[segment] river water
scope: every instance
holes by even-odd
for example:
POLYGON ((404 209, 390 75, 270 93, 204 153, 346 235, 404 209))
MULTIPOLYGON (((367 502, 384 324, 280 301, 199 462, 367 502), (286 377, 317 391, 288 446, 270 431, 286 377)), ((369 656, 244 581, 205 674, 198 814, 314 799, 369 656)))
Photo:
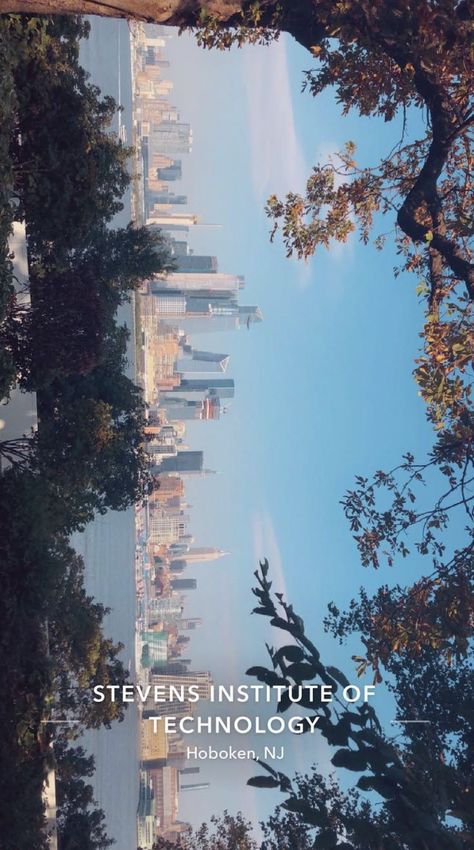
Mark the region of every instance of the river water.
MULTIPOLYGON (((124 644, 123 663, 134 662, 135 618, 134 551, 134 511, 120 512, 110 512, 94 521, 83 534, 74 536, 73 544, 86 560, 86 588, 97 600, 112 608, 106 623, 106 634, 124 644)), ((116 840, 115 850, 136 850, 136 813, 138 798, 138 747, 136 714, 130 705, 123 723, 115 723, 110 730, 103 729, 87 733, 85 740, 86 746, 95 757, 96 771, 93 784, 97 803, 105 811, 108 835, 116 840)), ((99 86, 104 94, 110 94, 123 105, 122 121, 127 129, 127 137, 131 138, 131 90, 129 36, 127 22, 91 19, 92 27, 89 39, 82 46, 81 61, 90 73, 93 82, 99 86)), ((114 226, 124 226, 130 219, 130 197, 128 193, 124 199, 125 209, 114 220, 114 226)), ((121 309, 119 320, 133 328, 131 307, 121 309)), ((131 374, 133 370, 133 345, 129 351, 131 374)))

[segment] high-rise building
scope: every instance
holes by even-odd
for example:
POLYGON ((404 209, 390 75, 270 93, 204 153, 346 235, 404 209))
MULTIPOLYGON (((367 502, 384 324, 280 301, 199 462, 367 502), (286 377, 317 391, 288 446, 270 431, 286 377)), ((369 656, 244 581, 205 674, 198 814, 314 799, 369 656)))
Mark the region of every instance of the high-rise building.
POLYGON ((156 456, 175 456, 177 452, 177 448, 173 441, 171 444, 163 441, 159 442, 157 441, 155 442, 149 441, 146 446, 146 450, 148 454, 154 456, 155 462, 159 462, 156 456))
POLYGON ((219 397, 206 398, 202 400, 194 401, 168 396, 162 400, 162 408, 166 413, 167 417, 170 421, 177 420, 187 421, 192 420, 216 420, 220 418, 221 409, 219 397))
POLYGON ((166 206, 179 205, 183 205, 187 203, 187 196, 173 193, 174 192, 169 192, 153 190, 147 190, 145 193, 146 215, 150 216, 155 205, 159 206, 162 205, 166 206))
POLYGON ((184 494, 184 482, 178 476, 167 476, 163 475, 160 479, 158 488, 154 491, 153 496, 156 501, 158 501, 172 497, 182 497, 184 494))
POLYGON ((217 259, 215 256, 201 255, 197 255, 193 253, 176 254, 176 272, 197 273, 205 273, 212 274, 217 272, 218 266, 217 259))
POLYGON ((192 148, 192 131, 188 123, 184 123, 172 121, 165 121, 152 128, 150 135, 150 144, 161 153, 166 154, 170 154, 189 153, 192 148))
POLYGON ((158 167, 156 171, 157 180, 170 182, 182 179, 182 164, 181 160, 174 160, 171 164, 163 167, 158 167))
POLYGON ((142 666, 149 668, 161 663, 166 664, 168 656, 168 643, 169 637, 166 632, 158 632, 149 631, 141 633, 141 638, 143 644, 141 660, 142 666))
POLYGON ((189 659, 177 659, 173 661, 170 661, 162 667, 152 671, 154 672, 163 674, 174 675, 177 673, 184 673, 188 672, 189 667, 190 663, 191 663, 189 659))
POLYGON ((151 37, 146 31, 144 41, 147 48, 151 46, 159 48, 164 48, 166 45, 166 41, 164 37, 151 37))
POLYGON ((151 779, 147 771, 140 770, 140 782, 139 799, 137 817, 138 845, 145 850, 150 850, 153 846, 155 838, 155 832, 158 822, 157 817, 155 796, 151 779))
POLYGON ((177 386, 165 391, 162 396, 163 405, 166 406, 168 402, 177 399, 181 401, 203 401, 208 398, 213 398, 226 399, 234 397, 235 385, 234 380, 229 378, 213 377, 215 376, 210 374, 202 378, 182 378, 179 386, 177 386))
POLYGON ((159 58, 159 53, 152 47, 148 47, 144 59, 146 65, 152 65, 159 68, 164 69, 168 68, 170 64, 168 60, 166 60, 159 58))
MULTIPOLYGON (((156 702, 149 697, 143 705, 143 718, 148 719, 154 716, 161 718, 166 716, 179 718, 194 715, 196 712, 197 703, 195 701, 191 702, 187 700, 171 700, 167 699, 161 702, 156 702)), ((152 673, 151 680, 154 684, 161 684, 154 680, 160 675, 152 673)), ((178 685, 176 673, 172 677, 173 681, 172 683, 175 688, 178 685)), ((167 693, 163 690, 162 693, 167 693)))
POLYGON ((197 689, 200 699, 209 699, 210 693, 210 689, 212 682, 211 675, 208 671, 204 672, 190 672, 176 673, 171 675, 153 674, 150 676, 152 684, 164 687, 182 687, 185 695, 190 685, 197 689))
POLYGON ((147 222, 147 226, 151 228, 154 226, 166 231, 170 229, 172 225, 176 225, 178 228, 196 225, 198 221, 197 215, 189 213, 180 213, 163 210, 155 216, 151 216, 147 222))
MULTIPOLYGON (((220 419, 221 407, 219 398, 208 398, 203 401, 203 407, 200 418, 202 420, 216 420, 220 419)), ((222 408, 222 412, 225 413, 227 408, 222 408)))
POLYGON ((193 578, 173 578, 171 581, 171 586, 173 590, 178 590, 180 591, 196 589, 197 587, 197 580, 193 578))
POLYGON ((149 771, 152 783, 156 809, 156 815, 159 820, 159 833, 162 834, 176 823, 178 812, 178 773, 176 768, 171 766, 167 766, 155 770, 153 769, 149 771))
POLYGON ((170 251, 175 259, 175 261, 183 256, 187 256, 189 249, 187 240, 182 240, 171 237, 168 241, 170 251))
MULTIPOLYGON (((212 332, 249 327, 253 323, 262 321, 262 313, 258 307, 238 306, 238 279, 234 275, 233 280, 224 280, 222 275, 208 275, 205 281, 206 275, 182 274, 171 280, 164 281, 156 277, 150 284, 150 292, 153 298, 156 312, 172 326, 187 334, 212 332), (218 282, 212 283, 213 277, 218 282), (182 282, 183 277, 187 280, 182 282)), ((169 230, 168 226, 164 224, 164 229, 169 230)), ((186 222, 182 218, 181 225, 186 222)))
MULTIPOLYGON (((176 622, 177 621, 181 622, 181 616, 184 607, 182 597, 177 594, 173 594, 168 597, 153 598, 149 600, 149 613, 150 621, 176 622)), ((180 624, 177 628, 183 628, 180 624)))
POLYGON ((198 303, 193 301, 190 306, 194 311, 178 322, 179 326, 186 332, 190 334, 195 334, 211 332, 223 332, 231 330, 238 330, 244 328, 249 329, 252 324, 261 322, 263 318, 260 308, 256 306, 239 306, 232 304, 221 306, 210 301, 206 313, 200 315, 197 311, 198 303))
MULTIPOLYGON (((211 297, 218 293, 223 293, 222 297, 229 298, 231 294, 237 294, 245 285, 244 276, 218 272, 205 272, 175 271, 165 276, 157 275, 153 280, 150 287, 152 293, 159 295, 169 291, 190 292, 196 297, 211 297)), ((182 221, 187 224, 191 224, 183 214, 178 221, 177 214, 168 217, 173 219, 173 224, 182 221)), ((180 258, 181 262, 186 258, 180 258)))
POLYGON ((202 625, 202 618, 181 618, 176 620, 176 627, 180 630, 193 630, 202 625))
MULTIPOLYGON (((173 514, 169 508, 155 508, 151 513, 149 521, 149 536, 150 542, 156 545, 162 545, 169 544, 180 539, 180 538, 186 531, 187 516, 179 512, 177 515, 173 514)), ((163 462, 176 459, 173 457, 169 458, 164 458, 163 462)))
POLYGON ((145 763, 156 759, 166 759, 168 752, 168 739, 165 733, 165 725, 163 721, 157 721, 153 722, 149 719, 142 719, 140 722, 140 760, 145 763))
POLYGON ((177 360, 176 371, 181 374, 194 373, 225 373, 230 359, 229 355, 199 350, 195 349, 190 346, 183 347, 183 357, 177 360))
POLYGON ((190 547, 185 555, 186 563, 206 562, 218 559, 230 553, 217 548, 209 547, 190 547))
POLYGON ((163 459, 158 470, 164 472, 179 472, 183 473, 190 472, 201 472, 203 469, 203 451, 182 450, 178 452, 175 457, 167 457, 163 459))

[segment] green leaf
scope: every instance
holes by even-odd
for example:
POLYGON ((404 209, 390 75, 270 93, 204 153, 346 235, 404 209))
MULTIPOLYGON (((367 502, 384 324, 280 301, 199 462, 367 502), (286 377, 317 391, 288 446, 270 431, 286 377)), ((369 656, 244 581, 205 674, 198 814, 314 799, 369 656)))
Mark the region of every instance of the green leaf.
POLYGON ((391 799, 396 794, 396 788, 389 782, 379 777, 371 776, 361 776, 357 783, 357 787, 365 791, 376 791, 378 794, 386 799, 391 799))
POLYGON ((326 811, 323 807, 316 809, 303 800, 291 797, 281 806, 287 810, 300 815, 304 820, 305 823, 313 826, 326 827, 328 824, 328 816, 326 811))
POLYGON ((274 778, 277 778, 278 776, 277 772, 267 763, 258 758, 255 758, 254 761, 258 764, 264 769, 268 771, 274 778))
POLYGON ((314 841, 313 846, 314 850, 329 850, 337 845, 337 833, 333 830, 324 830, 317 835, 314 841))
POLYGON ((285 691, 282 695, 278 703, 277 710, 278 713, 282 713, 289 709, 292 703, 289 692, 285 691))
POLYGON ((277 662, 280 663, 280 661, 284 659, 290 662, 298 662, 302 661, 305 656, 304 652, 299 646, 295 645, 289 645, 281 648, 276 652, 274 657, 277 662))
POLYGON ((310 680, 314 678, 316 671, 314 665, 304 662, 297 662, 288 667, 286 671, 287 675, 292 677, 298 684, 305 680, 310 680))
POLYGON ((277 788, 280 784, 278 780, 273 778, 270 776, 265 776, 261 775, 261 776, 252 777, 247 781, 247 785, 260 788, 277 788))
POLYGON ((327 666, 326 669, 328 674, 334 678, 342 687, 346 687, 350 685, 350 683, 346 676, 337 668, 333 666, 327 666))
POLYGON ((260 681, 270 686, 281 685, 288 685, 287 681, 278 676, 275 672, 260 666, 255 666, 250 668, 246 671, 246 675, 250 676, 254 676, 260 681))
POLYGON ((339 749, 334 755, 331 760, 332 764, 337 767, 342 767, 354 771, 361 771, 367 768, 367 758, 363 751, 357 751, 346 749, 339 749))

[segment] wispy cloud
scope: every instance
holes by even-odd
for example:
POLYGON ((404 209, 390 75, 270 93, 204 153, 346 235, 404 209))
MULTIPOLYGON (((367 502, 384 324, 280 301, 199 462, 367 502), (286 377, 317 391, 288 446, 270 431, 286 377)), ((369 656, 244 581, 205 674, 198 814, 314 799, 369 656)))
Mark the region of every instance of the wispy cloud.
POLYGON ((270 514, 265 509, 254 516, 254 552, 256 561, 262 561, 266 558, 269 562, 270 566, 270 572, 274 591, 283 593, 286 599, 286 585, 283 565, 283 561, 273 521, 270 514))
POLYGON ((248 104, 249 132, 253 186, 257 199, 264 202, 270 193, 283 194, 290 190, 303 191, 309 170, 296 131, 287 55, 284 40, 280 39, 269 46, 252 46, 245 49, 243 65, 248 104))
MULTIPOLYGON (((284 40, 280 39, 269 46, 250 46, 244 50, 243 71, 247 97, 249 126, 247 136, 249 140, 252 182, 255 198, 262 208, 270 194, 275 194, 283 198, 288 191, 303 193, 309 176, 311 163, 307 162, 296 129, 293 101, 293 93, 290 82, 287 52, 284 40)), ((298 262, 297 273, 294 278, 303 289, 307 286, 312 276, 310 263, 298 262)))
MULTIPOLYGON (((283 565, 281 552, 279 546, 273 521, 267 510, 262 510, 254 516, 254 548, 255 558, 261 561, 267 558, 271 565, 271 571, 278 584, 284 585, 283 565)), ((283 592, 285 587, 279 586, 277 590, 283 592)))
MULTIPOLYGON (((269 46, 250 46, 244 49, 243 73, 247 96, 249 126, 247 136, 249 140, 252 184, 256 200, 263 207, 269 195, 274 193, 283 198, 289 190, 304 194, 308 177, 314 164, 327 162, 330 154, 334 154, 340 147, 340 142, 322 139, 309 161, 306 157, 296 127, 293 100, 294 92, 291 87, 287 51, 284 40, 280 39, 269 46)), ((318 260, 296 261, 298 265, 298 272, 293 278, 303 290, 315 279, 315 266, 318 260)), ((344 244, 332 242, 329 248, 329 255, 336 261, 347 261, 353 257, 353 237, 344 244)))

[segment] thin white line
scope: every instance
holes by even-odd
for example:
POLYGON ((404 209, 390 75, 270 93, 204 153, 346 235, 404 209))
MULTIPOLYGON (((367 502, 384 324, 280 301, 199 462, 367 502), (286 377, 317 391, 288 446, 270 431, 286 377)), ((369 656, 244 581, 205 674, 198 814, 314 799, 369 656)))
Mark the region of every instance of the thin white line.
POLYGON ((432 721, 426 720, 416 720, 406 719, 408 720, 400 719, 396 719, 394 720, 390 720, 391 724, 425 724, 430 725, 432 721))

